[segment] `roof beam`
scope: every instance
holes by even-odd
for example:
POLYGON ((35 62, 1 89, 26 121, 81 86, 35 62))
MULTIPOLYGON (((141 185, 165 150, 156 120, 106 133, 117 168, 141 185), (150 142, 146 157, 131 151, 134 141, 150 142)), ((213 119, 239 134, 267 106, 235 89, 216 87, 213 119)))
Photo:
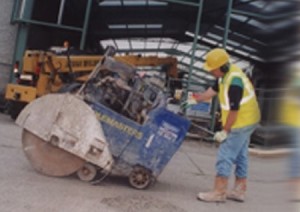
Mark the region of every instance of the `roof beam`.
POLYGON ((180 0, 164 0, 164 1, 172 3, 181 4, 185 5, 198 7, 199 5, 199 3, 192 2, 189 0, 184 1, 180 0))

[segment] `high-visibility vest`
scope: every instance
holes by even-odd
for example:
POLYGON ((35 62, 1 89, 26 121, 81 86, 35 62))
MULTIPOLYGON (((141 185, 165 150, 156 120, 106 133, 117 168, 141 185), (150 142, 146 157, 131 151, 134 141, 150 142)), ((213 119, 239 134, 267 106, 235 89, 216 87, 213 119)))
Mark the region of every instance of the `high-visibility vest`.
POLYGON ((256 96, 255 91, 252 84, 248 78, 243 72, 240 68, 233 64, 231 64, 229 72, 226 73, 224 77, 219 79, 219 93, 218 95, 221 108, 222 125, 225 126, 230 109, 229 94, 229 88, 233 79, 233 78, 237 77, 241 79, 243 83, 243 94, 238 112, 237 119, 231 128, 240 128, 252 125, 258 123, 260 120, 260 112, 256 96))
POLYGON ((282 104, 280 105, 279 116, 279 121, 283 124, 287 125, 291 127, 295 127, 299 128, 300 126, 300 100, 298 96, 298 98, 294 95, 295 96, 289 95, 287 95, 283 97, 282 104))

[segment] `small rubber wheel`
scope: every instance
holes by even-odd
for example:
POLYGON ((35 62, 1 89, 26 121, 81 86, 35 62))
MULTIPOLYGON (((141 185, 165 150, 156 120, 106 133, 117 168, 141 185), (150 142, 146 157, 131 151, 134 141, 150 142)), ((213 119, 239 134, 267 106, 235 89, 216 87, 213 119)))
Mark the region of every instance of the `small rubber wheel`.
POLYGON ((150 171, 142 167, 139 166, 134 168, 133 169, 130 174, 128 178, 129 178, 129 183, 133 188, 138 189, 145 189, 152 183, 152 179, 153 179, 152 175, 150 171))
POLYGON ((90 182, 90 181, 94 180, 97 174, 97 170, 95 166, 91 164, 87 163, 82 167, 82 168, 77 171, 77 175, 79 179, 86 182, 90 182))

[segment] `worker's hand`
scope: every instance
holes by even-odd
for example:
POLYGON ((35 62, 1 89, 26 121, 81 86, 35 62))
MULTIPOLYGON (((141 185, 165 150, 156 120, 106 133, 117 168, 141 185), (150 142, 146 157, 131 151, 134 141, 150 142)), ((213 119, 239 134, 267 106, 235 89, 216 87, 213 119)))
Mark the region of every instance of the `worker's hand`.
POLYGON ((186 109, 192 106, 193 105, 198 104, 198 99, 197 101, 198 94, 194 93, 190 95, 189 95, 186 101, 184 101, 181 105, 181 109, 186 109))
POLYGON ((193 99, 194 99, 198 102, 204 101, 203 100, 203 95, 200 93, 193 93, 192 95, 193 99))
POLYGON ((224 130, 216 132, 214 136, 214 140, 220 143, 221 143, 226 139, 228 135, 226 131, 224 130))
POLYGON ((191 98, 181 103, 180 107, 182 108, 180 109, 186 109, 192 106, 193 105, 197 104, 197 101, 194 99, 191 98))

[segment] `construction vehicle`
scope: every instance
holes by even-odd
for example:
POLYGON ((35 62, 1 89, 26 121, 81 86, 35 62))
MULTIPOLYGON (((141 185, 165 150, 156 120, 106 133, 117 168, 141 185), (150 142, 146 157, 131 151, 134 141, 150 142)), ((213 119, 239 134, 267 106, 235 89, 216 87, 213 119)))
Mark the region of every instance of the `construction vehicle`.
POLYGON ((138 189, 144 189, 151 185, 159 175, 183 142, 186 133, 189 127, 189 121, 182 117, 166 109, 166 102, 167 96, 163 93, 163 88, 155 76, 151 77, 141 77, 137 72, 136 68, 111 57, 105 56, 96 66, 93 71, 75 94, 66 93, 62 94, 49 94, 36 99, 26 106, 15 122, 23 128, 22 142, 25 154, 32 165, 38 172, 51 176, 65 176, 76 173, 81 180, 95 183, 99 182, 109 175, 115 175, 128 177, 130 185, 138 189), (99 173, 101 177, 95 180, 99 173))
MULTIPOLYGON (((23 64, 21 74, 18 69, 19 62, 16 62, 14 71, 17 82, 15 83, 8 84, 6 88, 5 98, 9 101, 9 106, 8 111, 12 118, 15 119, 26 104, 43 95, 50 93, 55 93, 59 91, 66 91, 76 90, 82 83, 86 81, 88 76, 96 65, 103 57, 98 55, 71 55, 67 53, 55 53, 48 51, 31 50, 25 52, 23 59, 23 64)), ((168 77, 177 78, 177 62, 176 58, 170 57, 161 58, 153 56, 147 57, 128 55, 126 56, 116 56, 115 59, 131 65, 140 66, 163 66, 166 70, 168 77)))
POLYGON ((76 55, 58 54, 48 51, 29 50, 24 53, 22 71, 19 73, 19 62, 16 62, 14 69, 15 79, 16 77, 16 83, 7 84, 5 97, 9 102, 9 113, 14 120, 25 105, 38 97, 48 93, 56 92, 65 84, 76 82, 84 82, 89 73, 91 72, 101 57, 98 55, 76 55))

